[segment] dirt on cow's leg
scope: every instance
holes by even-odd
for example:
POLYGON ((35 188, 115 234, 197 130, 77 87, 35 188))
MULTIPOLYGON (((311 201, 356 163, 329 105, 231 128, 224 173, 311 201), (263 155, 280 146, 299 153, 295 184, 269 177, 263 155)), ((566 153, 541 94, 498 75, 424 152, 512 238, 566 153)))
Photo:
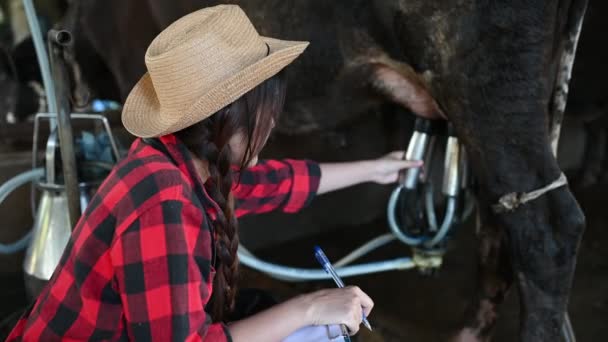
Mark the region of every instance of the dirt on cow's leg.
POLYGON ((520 332, 522 341, 559 341, 561 337, 561 329, 566 311, 574 273, 577 253, 585 224, 584 216, 573 196, 565 186, 547 194, 543 197, 522 207, 511 213, 504 214, 503 220, 508 226, 509 243, 515 279, 520 295, 520 332))
POLYGON ((478 274, 478 288, 476 297, 472 300, 465 314, 463 328, 449 339, 453 342, 474 342, 490 340, 498 317, 498 308, 503 301, 513 281, 513 275, 509 259, 506 232, 495 222, 490 222, 490 218, 485 218, 479 233, 478 274))

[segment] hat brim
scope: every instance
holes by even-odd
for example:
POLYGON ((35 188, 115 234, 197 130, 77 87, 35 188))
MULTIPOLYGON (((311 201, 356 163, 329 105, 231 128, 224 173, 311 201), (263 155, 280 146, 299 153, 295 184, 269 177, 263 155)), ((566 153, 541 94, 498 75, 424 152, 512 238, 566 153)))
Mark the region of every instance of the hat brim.
POLYGON ((262 37, 270 48, 269 55, 235 73, 234 75, 216 85, 207 93, 203 95, 185 111, 179 115, 164 115, 156 93, 149 73, 145 74, 133 88, 124 104, 122 115, 122 122, 126 129, 132 134, 139 137, 156 137, 176 132, 192 125, 206 118, 237 99, 263 82, 276 74, 292 62, 305 50, 309 43, 300 41, 288 41, 262 37))

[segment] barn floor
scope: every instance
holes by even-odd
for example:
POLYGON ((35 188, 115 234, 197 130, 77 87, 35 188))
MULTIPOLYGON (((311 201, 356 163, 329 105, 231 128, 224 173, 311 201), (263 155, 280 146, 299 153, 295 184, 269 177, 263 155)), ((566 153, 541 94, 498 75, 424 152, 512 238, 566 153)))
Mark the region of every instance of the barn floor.
MULTIPOLYGON (((373 333, 362 330, 358 341, 445 341, 450 332, 457 327, 468 300, 475 289, 475 261, 476 245, 472 223, 458 232, 447 255, 442 272, 436 277, 421 276, 415 271, 393 272, 347 279, 346 283, 359 285, 374 299, 376 306, 370 320, 375 329, 373 333)), ((608 242, 608 215, 602 195, 608 192, 608 185, 579 193, 578 198, 587 215, 588 226, 581 248, 570 306, 571 319, 579 342, 608 340, 608 252, 608 248, 602 244, 608 242)), ((316 267, 311 251, 314 244, 322 245, 329 257, 335 260, 370 238, 386 232, 382 222, 371 226, 340 230, 315 238, 307 238, 257 253, 271 260, 307 267, 316 267)), ((287 296, 320 288, 333 286, 332 282, 320 282, 304 284, 290 284, 274 280, 255 272, 246 270, 242 285, 270 289, 281 295, 287 296)), ((516 290, 509 295, 507 302, 502 308, 494 341, 516 341, 518 328, 518 302, 516 290)), ((396 242, 373 253, 368 260, 384 257, 401 256, 409 252, 406 247, 396 242)))
MULTIPOLYGON (((435 277, 420 276, 416 271, 393 272, 347 279, 346 283, 360 285, 375 301, 376 307, 370 320, 375 329, 373 333, 361 330, 358 341, 378 342, 383 341, 445 341, 446 337, 457 326, 467 302, 474 290, 476 243, 471 225, 460 230, 452 244, 441 273, 435 277)), ((608 191, 608 185, 579 193, 578 197, 587 214, 588 228, 582 244, 570 307, 570 314, 579 342, 608 340, 608 250, 602 243, 608 243, 608 214, 605 209, 605 201, 601 196, 608 191)), ((273 260, 300 266, 316 267, 311 251, 313 244, 321 244, 330 258, 335 259, 343 255, 369 238, 387 232, 382 222, 374 225, 335 231, 315 238, 306 238, 267 250, 257 251, 259 255, 273 260)), ((293 284, 276 281, 251 270, 243 270, 243 286, 270 289, 279 296, 286 297, 318 288, 334 286, 331 282, 318 282, 303 284, 293 284)), ((5 277, 0 284, 0 319, 25 304, 20 274, 13 277, 5 277)), ((501 317, 494 341, 517 341, 517 294, 513 292, 501 310, 501 317)), ((409 251, 397 242, 372 253, 371 259, 405 255, 409 251)))

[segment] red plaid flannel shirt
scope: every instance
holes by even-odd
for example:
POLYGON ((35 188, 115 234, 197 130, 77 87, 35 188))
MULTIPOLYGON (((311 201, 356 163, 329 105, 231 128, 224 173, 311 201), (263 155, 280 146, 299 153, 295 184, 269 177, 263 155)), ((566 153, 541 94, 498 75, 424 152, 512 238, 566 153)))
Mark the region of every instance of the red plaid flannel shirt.
MULTIPOLYGON (((229 333, 222 323, 213 323, 205 308, 213 290, 214 265, 212 228, 206 217, 213 218, 218 206, 209 198, 186 149, 173 135, 159 138, 165 148, 156 149, 139 139, 134 142, 128 156, 121 161, 100 187, 76 227, 54 274, 34 305, 17 324, 7 341, 103 340, 208 341, 230 341, 229 333)), ((319 165, 309 161, 286 160, 282 161, 265 161, 243 172, 234 193, 237 203, 237 216, 280 209, 286 212, 296 212, 308 204, 318 189, 320 174, 319 165)))

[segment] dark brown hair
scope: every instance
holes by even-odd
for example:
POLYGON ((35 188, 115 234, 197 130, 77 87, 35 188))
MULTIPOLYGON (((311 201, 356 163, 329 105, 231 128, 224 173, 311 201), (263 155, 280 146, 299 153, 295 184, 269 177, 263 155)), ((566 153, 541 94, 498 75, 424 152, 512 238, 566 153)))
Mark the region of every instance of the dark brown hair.
POLYGON ((214 225, 216 239, 214 248, 219 263, 214 283, 214 288, 211 300, 213 321, 221 321, 233 309, 238 277, 238 260, 237 253, 239 242, 236 218, 234 214, 234 202, 231 196, 234 176, 231 167, 233 156, 228 142, 236 133, 242 133, 247 143, 246 151, 240 163, 240 169, 244 168, 260 152, 273 126, 273 120, 277 120, 285 102, 286 80, 283 70, 244 95, 206 119, 175 134, 196 157, 208 163, 209 173, 207 188, 209 194, 222 210, 218 215, 214 225))

